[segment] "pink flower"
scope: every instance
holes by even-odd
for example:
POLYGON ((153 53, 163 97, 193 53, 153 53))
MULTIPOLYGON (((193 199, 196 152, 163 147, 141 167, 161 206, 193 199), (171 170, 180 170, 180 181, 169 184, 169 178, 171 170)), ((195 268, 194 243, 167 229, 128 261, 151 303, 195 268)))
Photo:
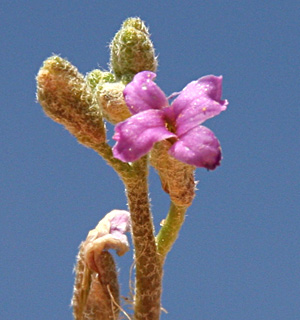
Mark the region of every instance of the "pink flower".
POLYGON ((132 82, 127 85, 124 91, 124 97, 127 105, 133 116, 116 125, 113 139, 117 141, 113 149, 114 156, 124 162, 132 162, 137 160, 144 155, 148 153, 156 142, 168 139, 173 143, 169 150, 169 154, 178 160, 188 164, 213 170, 219 165, 222 157, 220 143, 212 131, 205 127, 200 125, 206 120, 215 116, 226 109, 228 104, 227 100, 221 100, 222 88, 222 76, 218 77, 210 75, 201 78, 196 81, 190 82, 181 92, 171 95, 171 97, 177 96, 170 106, 167 99, 160 88, 153 81, 157 74, 149 71, 144 71, 135 75, 132 82))

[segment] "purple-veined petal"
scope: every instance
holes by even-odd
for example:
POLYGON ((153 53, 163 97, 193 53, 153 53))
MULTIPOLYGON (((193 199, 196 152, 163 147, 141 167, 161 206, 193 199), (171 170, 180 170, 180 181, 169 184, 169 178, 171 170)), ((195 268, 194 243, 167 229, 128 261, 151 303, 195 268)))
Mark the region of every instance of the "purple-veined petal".
POLYGON ((202 123, 208 119, 213 117, 225 110, 228 104, 227 100, 221 100, 222 90, 222 76, 218 77, 211 75, 201 78, 188 84, 174 101, 171 107, 176 118, 176 133, 179 137, 188 131, 202 123))
POLYGON ((169 105, 166 97, 162 90, 152 81, 156 76, 156 74, 152 72, 148 71, 142 71, 135 75, 132 81, 126 87, 123 92, 125 101, 129 109, 132 114, 136 114, 146 110, 153 109, 161 109, 169 105))
POLYGON ((135 115, 116 125, 113 139, 117 141, 112 150, 114 157, 124 162, 132 162, 137 160, 141 157, 149 152, 156 141, 157 142, 172 137, 176 137, 176 135, 167 130, 165 126, 164 114, 162 110, 146 110, 135 115))
POLYGON ((185 163, 199 167, 204 167, 211 170, 215 169, 220 163, 222 157, 220 144, 218 140, 212 131, 204 126, 199 126, 192 129, 179 138, 168 151, 176 159, 185 163))

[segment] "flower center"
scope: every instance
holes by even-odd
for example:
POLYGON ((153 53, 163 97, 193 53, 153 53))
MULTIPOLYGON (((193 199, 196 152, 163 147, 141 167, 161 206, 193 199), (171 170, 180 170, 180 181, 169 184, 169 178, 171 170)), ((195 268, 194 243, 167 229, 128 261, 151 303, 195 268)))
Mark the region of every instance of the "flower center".
POLYGON ((168 131, 173 132, 171 133, 176 133, 176 129, 173 123, 167 119, 164 120, 166 121, 165 125, 168 131))
MULTIPOLYGON (((176 134, 176 128, 173 123, 169 120, 165 119, 166 122, 165 125, 168 131, 169 131, 176 134)), ((166 139, 172 144, 174 144, 178 139, 174 137, 166 139)))

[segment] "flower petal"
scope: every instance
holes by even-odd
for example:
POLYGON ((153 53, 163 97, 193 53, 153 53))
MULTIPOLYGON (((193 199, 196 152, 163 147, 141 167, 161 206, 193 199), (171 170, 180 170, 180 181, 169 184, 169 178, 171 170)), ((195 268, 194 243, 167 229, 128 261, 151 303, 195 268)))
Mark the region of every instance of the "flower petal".
POLYGON ((176 159, 185 163, 199 167, 204 167, 211 170, 215 169, 220 163, 222 157, 220 143, 211 130, 203 126, 199 126, 192 129, 182 136, 181 136, 179 140, 173 144, 173 145, 168 152, 176 159))
POLYGON ((211 75, 201 78, 188 84, 174 101, 171 107, 174 112, 176 120, 176 130, 177 136, 181 136, 191 129, 204 122, 204 121, 217 115, 221 112, 225 110, 228 104, 227 100, 221 100, 222 90, 222 76, 218 77, 211 75))
POLYGON ((154 143, 171 137, 176 137, 176 135, 167 130, 165 126, 164 113, 160 110, 146 110, 135 115, 116 125, 115 130, 115 134, 112 138, 117 141, 112 150, 114 157, 119 159, 124 162, 132 162, 137 160, 150 151, 154 143))
POLYGON ((95 229, 91 230, 82 245, 85 261, 91 270, 100 273, 98 269, 96 261, 96 257, 100 255, 104 250, 115 249, 118 255, 120 256, 126 253, 129 249, 129 243, 127 237, 125 233, 129 231, 130 227, 130 215, 128 211, 122 210, 111 210, 104 218, 100 220, 95 229))
POLYGON ((109 217, 110 225, 110 234, 114 235, 117 238, 121 240, 125 237, 125 233, 130 231, 130 214, 128 211, 122 210, 112 210, 113 214, 109 217))
POLYGON ((127 85, 123 92, 126 103, 129 109, 132 114, 136 114, 143 111, 151 109, 161 109, 166 106, 168 106, 168 102, 166 97, 162 90, 152 81, 156 76, 156 74, 152 72, 148 71, 142 71, 135 75, 132 82, 127 85))

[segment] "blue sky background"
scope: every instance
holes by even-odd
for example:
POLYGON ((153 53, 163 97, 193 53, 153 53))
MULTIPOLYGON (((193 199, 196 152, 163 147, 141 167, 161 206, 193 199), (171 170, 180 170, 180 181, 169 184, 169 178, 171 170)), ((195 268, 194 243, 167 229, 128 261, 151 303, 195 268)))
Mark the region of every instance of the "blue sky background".
MULTIPOLYGON (((224 75, 223 97, 231 102, 227 111, 206 123, 221 141, 224 158, 221 167, 211 173, 199 168, 196 173, 199 182, 197 194, 179 238, 166 261, 162 305, 170 313, 162 315, 162 319, 183 320, 298 320, 300 316, 300 233, 299 165, 300 147, 299 137, 300 5, 298 1, 44 1, 12 1, 2 0, 0 12, 1 44, 0 56, 1 72, 1 156, 0 179, 1 205, 0 320, 55 319, 71 319, 70 299, 72 294, 73 278, 72 272, 78 245, 103 215, 115 208, 126 209, 126 202, 123 187, 116 175, 95 152, 82 146, 61 126, 48 119, 35 101, 35 76, 44 59, 55 53, 67 58, 84 74, 97 67, 107 68, 109 56, 108 44, 123 21, 130 16, 140 16, 149 26, 159 59, 158 83, 167 95, 180 90, 189 82, 207 74, 224 75)), ((150 187, 155 222, 157 229, 168 208, 168 198, 161 189, 159 180, 155 172, 151 170, 150 187)), ((120 269, 120 280, 124 296, 128 291, 128 270, 132 261, 132 252, 117 260, 120 269)))

